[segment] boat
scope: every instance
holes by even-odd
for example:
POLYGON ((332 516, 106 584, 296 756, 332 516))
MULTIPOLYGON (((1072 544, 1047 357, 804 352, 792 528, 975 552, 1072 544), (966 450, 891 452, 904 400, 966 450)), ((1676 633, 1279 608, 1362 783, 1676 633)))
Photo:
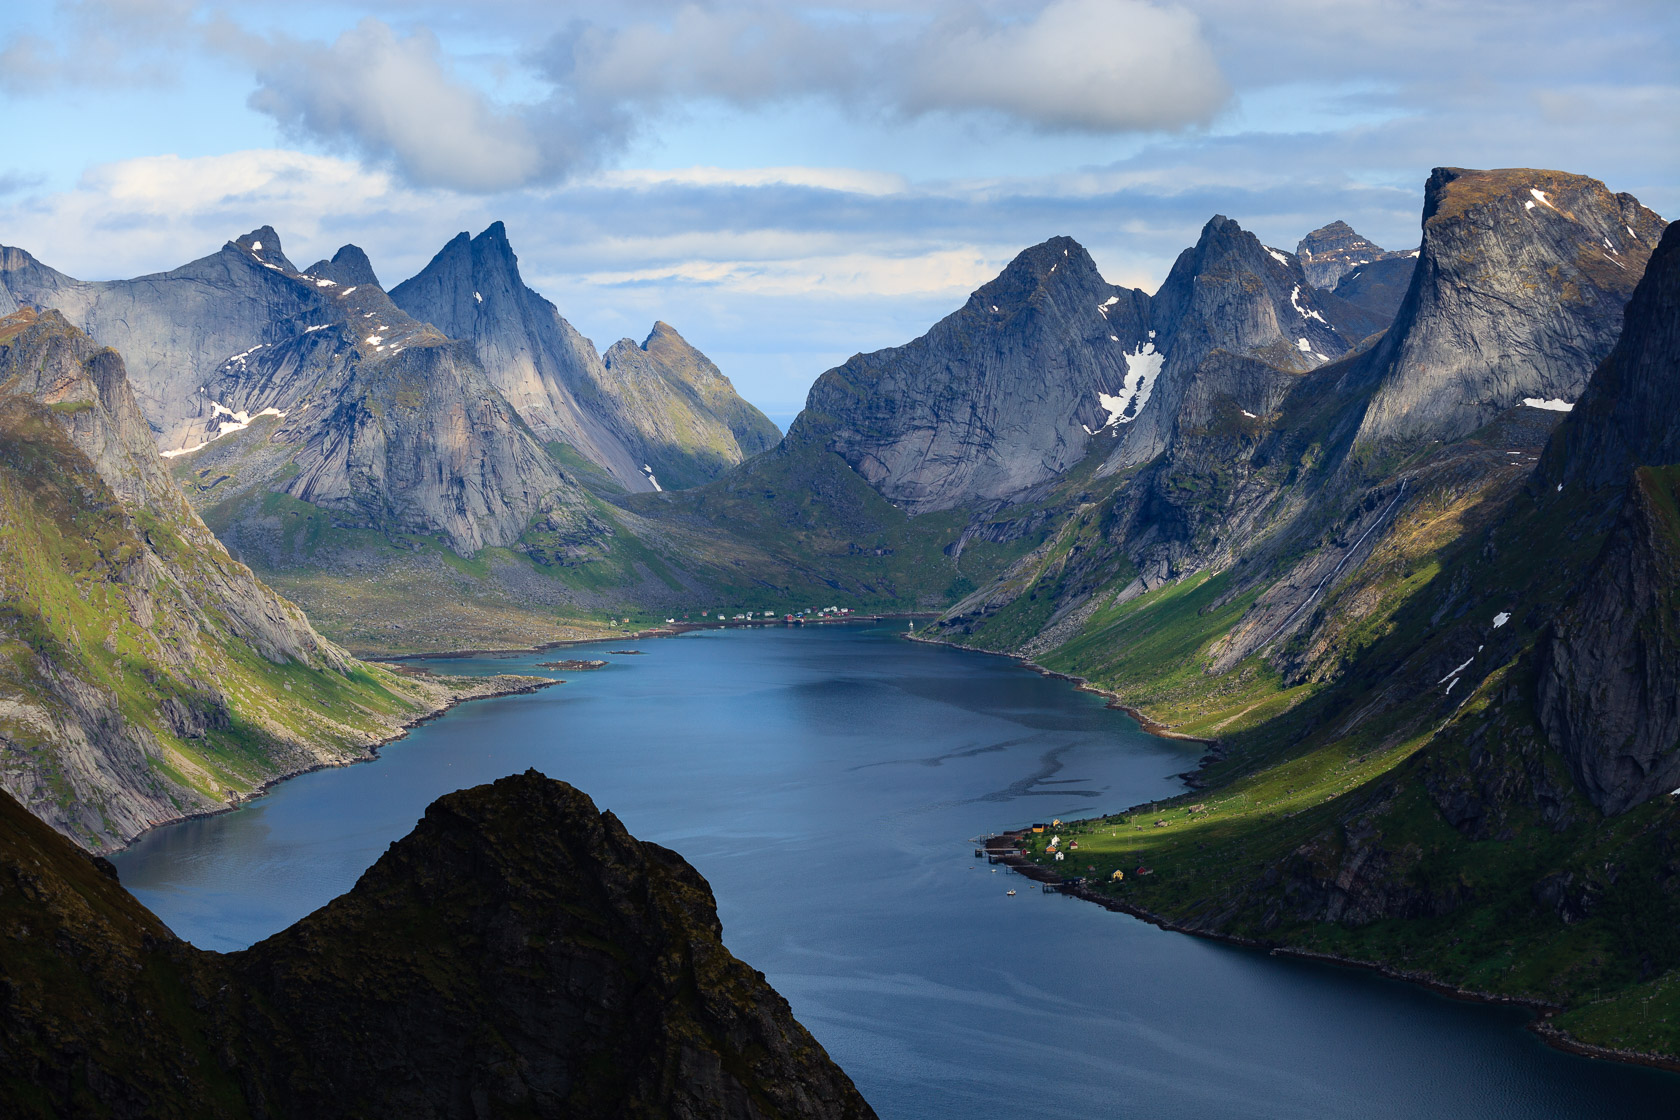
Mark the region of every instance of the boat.
POLYGON ((1006 895, 1011 897, 1015 896, 1017 892, 1013 889, 1009 889, 1006 893, 1006 895))

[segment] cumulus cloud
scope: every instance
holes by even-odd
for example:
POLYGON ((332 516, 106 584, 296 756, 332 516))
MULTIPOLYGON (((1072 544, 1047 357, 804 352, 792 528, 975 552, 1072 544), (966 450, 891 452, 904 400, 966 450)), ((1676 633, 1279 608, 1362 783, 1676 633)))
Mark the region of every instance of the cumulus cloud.
POLYGON ((1046 128, 1107 132, 1176 129, 1208 122, 1230 97, 1229 88, 1192 12, 1128 0, 1055 0, 1029 20, 1007 23, 968 21, 957 27, 943 21, 923 37, 904 72, 901 105, 908 111, 989 109, 1046 128))
POLYGON ((1193 14, 1142 0, 1053 0, 1003 15, 950 1, 894 19, 838 16, 831 9, 741 1, 726 5, 687 4, 621 23, 576 21, 530 57, 545 91, 525 101, 500 105, 452 70, 436 37, 422 27, 402 35, 383 22, 367 18, 331 43, 249 35, 224 28, 221 38, 251 60, 258 86, 249 103, 287 131, 394 168, 411 183, 471 191, 494 191, 554 182, 597 166, 622 149, 637 123, 689 102, 710 101, 751 109, 798 98, 819 99, 863 112, 910 119, 932 113, 978 114, 1029 128, 1103 133, 1179 129, 1207 123, 1230 94, 1193 14))
POLYGON ((248 104, 274 118, 290 135, 313 138, 339 149, 356 151, 374 162, 389 163, 411 181, 472 191, 499 189, 553 176, 556 162, 552 136, 540 137, 525 114, 498 109, 479 91, 451 73, 435 36, 423 29, 402 37, 382 22, 367 19, 329 45, 281 39, 251 51, 258 85, 248 104))
POLYGON ((686 3, 667 18, 613 26, 583 23, 556 37, 541 56, 551 76, 588 96, 606 96, 646 105, 697 97, 748 107, 796 97, 821 97, 909 118, 930 112, 989 113, 1035 128, 1112 132, 1175 129, 1207 123, 1231 95, 1195 16, 1183 8, 1135 0, 1052 0, 1045 4, 1009 10, 948 4, 902 20, 837 19, 831 11, 769 5, 714 6, 686 3))

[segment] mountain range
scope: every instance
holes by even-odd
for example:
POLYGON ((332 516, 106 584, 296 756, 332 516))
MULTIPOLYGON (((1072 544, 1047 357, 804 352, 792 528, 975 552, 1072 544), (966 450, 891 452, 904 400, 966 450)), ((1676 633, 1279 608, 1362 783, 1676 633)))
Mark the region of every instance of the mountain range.
MULTIPOLYGON (((354 245, 299 273, 266 226, 173 273, 105 283, 74 282, 15 249, 0 250, 0 299, 18 307, 8 331, 62 334, 79 364, 130 360, 138 399, 121 423, 131 472, 159 496, 170 486, 143 423, 206 526, 332 636, 362 650, 533 644, 568 626, 735 604, 784 612, 818 601, 938 613, 928 638, 1026 658, 1108 693, 1158 730, 1209 742, 1191 794, 1093 836, 1081 853, 1107 873, 1153 869, 1090 891, 1178 928, 1358 960, 1454 987, 1566 1008, 1552 1022, 1580 1043, 1675 1056, 1680 1035, 1629 1017, 1680 971, 1674 892, 1676 642, 1672 622, 1680 536, 1673 428, 1677 236, 1639 200, 1564 171, 1436 169, 1424 184, 1418 248, 1389 253, 1335 221, 1286 251, 1215 215, 1153 293, 1108 285, 1085 249, 1065 236, 1028 248, 919 339, 852 358, 816 378, 804 410, 781 438, 705 358, 666 324, 600 353, 523 281, 503 226, 451 240, 419 275, 385 292, 354 245)), ((34 387, 25 403, 48 436, 76 419, 34 387)), ((315 637, 305 653, 329 673, 349 655, 315 637)), ((130 722, 166 708, 150 693, 130 722)))

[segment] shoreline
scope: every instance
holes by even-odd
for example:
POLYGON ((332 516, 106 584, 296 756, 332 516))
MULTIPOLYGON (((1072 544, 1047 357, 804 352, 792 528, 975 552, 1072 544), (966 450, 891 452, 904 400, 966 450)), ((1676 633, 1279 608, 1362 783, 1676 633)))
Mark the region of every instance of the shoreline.
POLYGON ((698 622, 688 621, 664 624, 638 631, 592 638, 562 639, 527 647, 457 650, 438 652, 374 655, 351 654, 360 660, 382 664, 424 660, 482 657, 514 657, 547 652, 551 650, 607 642, 626 642, 658 638, 677 637, 692 631, 710 629, 780 627, 830 625, 858 622, 876 622, 897 619, 937 619, 937 612, 906 612, 879 614, 859 614, 821 619, 808 619, 802 623, 789 623, 782 619, 746 620, 721 619, 698 622))
MULTIPOLYGON (((1401 970, 1378 962, 1318 952, 1190 926, 1121 899, 1092 889, 1081 882, 1069 882, 1056 872, 1032 863, 1014 852, 1014 843, 1027 832, 1023 827, 987 839, 983 846, 990 858, 1030 880, 1116 913, 1122 913, 1166 931, 1267 952, 1272 955, 1374 972, 1390 979, 1420 986, 1446 997, 1470 1002, 1521 1007, 1532 1014, 1525 1027, 1554 1049, 1580 1056, 1680 1072, 1680 1057, 1608 1047, 1583 1042, 1552 1025, 1551 1017, 1567 1008, 1535 998, 1503 995, 1459 987, 1425 972, 1401 970)), ((1105 697, 1108 708, 1125 712, 1147 733, 1161 738, 1204 743, 1209 749, 1196 769, 1172 776, 1182 779, 1190 790, 1205 788, 1199 773, 1225 756, 1218 740, 1177 733, 1124 702, 1116 693, 1091 684, 1086 678, 1051 670, 1022 655, 965 646, 945 639, 906 634, 909 641, 1005 657, 1041 675, 1069 682, 1076 690, 1105 697)))
MULTIPOLYGON (((1137 708, 1126 703, 1118 693, 1092 684, 1087 678, 1049 669, 1023 655, 963 645, 946 639, 906 633, 905 640, 1006 658, 1040 675, 1068 682, 1074 686, 1074 690, 1103 697, 1107 708, 1124 712, 1136 722, 1143 731, 1158 738, 1203 744, 1209 750, 1197 766, 1198 771, 1225 756, 1219 739, 1191 735, 1175 731, 1169 726, 1153 720, 1137 708)), ((1200 787, 1194 770, 1173 776, 1183 778, 1192 789, 1200 787)))
POLYGON ((117 846, 88 854, 104 858, 126 850, 142 838, 159 829, 189 821, 213 817, 237 810, 265 795, 281 783, 306 774, 376 761, 382 748, 406 738, 414 728, 441 718, 457 706, 475 701, 533 693, 565 682, 560 679, 501 674, 510 684, 471 695, 457 695, 437 706, 402 723, 395 731, 362 746, 362 754, 339 761, 319 761, 310 765, 276 774, 264 780, 250 791, 236 796, 220 806, 202 809, 154 822, 117 846))

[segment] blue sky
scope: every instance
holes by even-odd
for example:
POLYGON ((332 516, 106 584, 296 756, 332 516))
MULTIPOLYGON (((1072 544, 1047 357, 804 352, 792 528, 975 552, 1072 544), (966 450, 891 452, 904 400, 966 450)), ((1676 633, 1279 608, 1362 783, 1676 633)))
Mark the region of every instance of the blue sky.
POLYGON ((75 0, 8 5, 0 13, 0 89, 9 136, 0 154, 0 238, 80 278, 109 278, 172 268, 259 224, 273 224, 300 267, 353 240, 368 251, 387 286, 411 275, 453 234, 504 219, 527 279, 601 347, 666 319, 717 361, 745 395, 785 425, 815 376, 854 352, 907 342, 1028 245, 1061 233, 1085 243, 1110 281, 1153 289, 1209 216, 1222 212, 1281 247, 1337 217, 1389 248, 1416 244, 1421 184, 1432 166, 1540 166, 1592 174, 1669 216, 1680 209, 1680 5, 1666 0, 1449 3, 1444 0, 966 0, 786 2, 629 0, 613 5, 508 0, 461 3, 75 0))

